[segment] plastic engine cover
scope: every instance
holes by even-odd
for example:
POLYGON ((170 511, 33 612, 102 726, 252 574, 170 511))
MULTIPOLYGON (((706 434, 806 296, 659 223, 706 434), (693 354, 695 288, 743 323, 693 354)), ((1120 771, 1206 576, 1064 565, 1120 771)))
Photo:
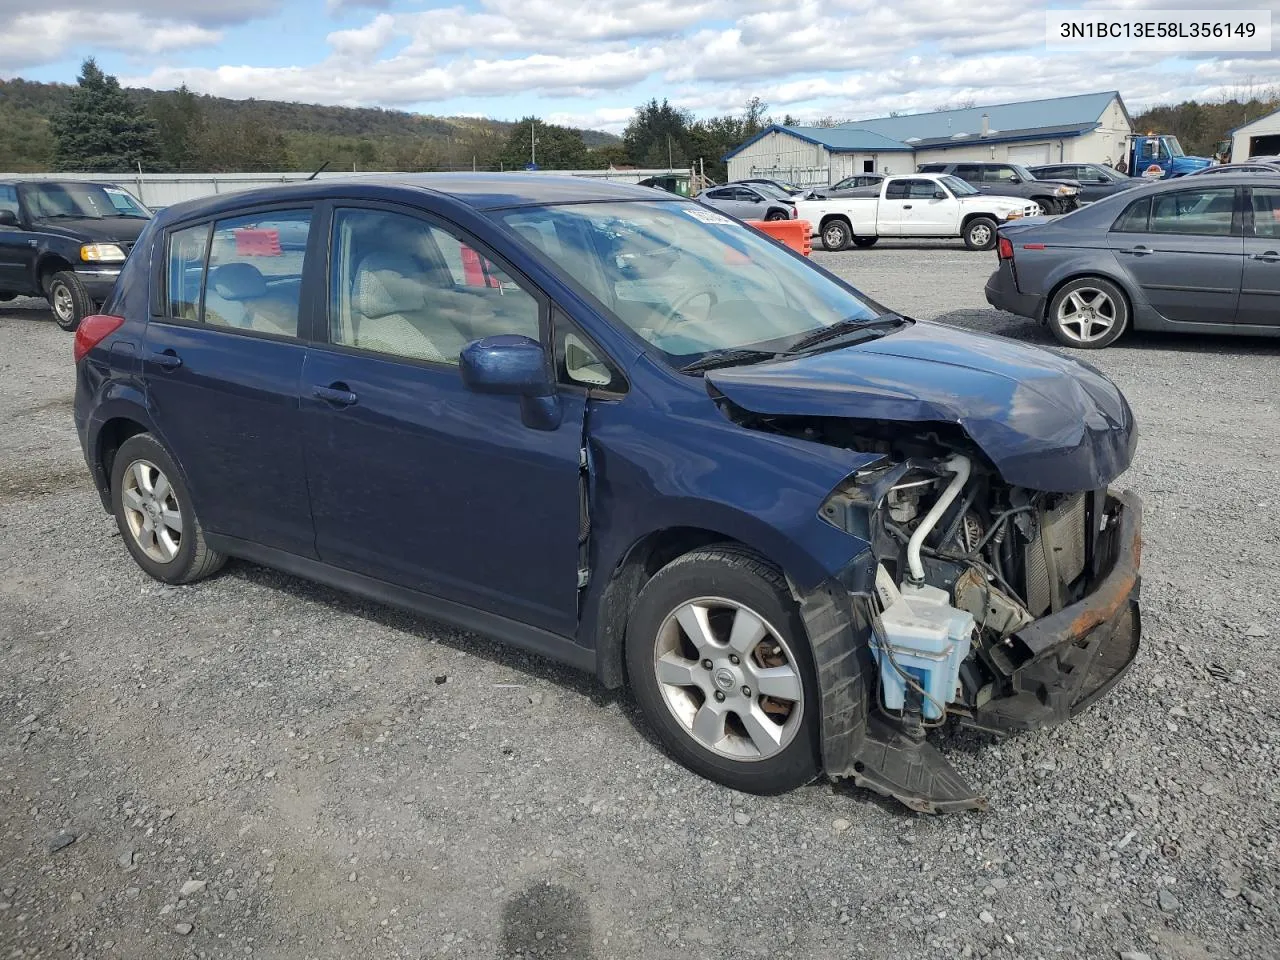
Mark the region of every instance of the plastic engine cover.
POLYGON ((874 654, 879 665, 884 705, 888 710, 903 710, 909 684, 902 674, 908 674, 926 693, 922 707, 923 717, 936 720, 943 716, 944 706, 956 700, 961 662, 968 656, 975 624, 973 615, 952 606, 947 592, 933 586, 905 584, 900 590, 886 575, 877 577, 877 587, 884 609, 875 626, 874 654))

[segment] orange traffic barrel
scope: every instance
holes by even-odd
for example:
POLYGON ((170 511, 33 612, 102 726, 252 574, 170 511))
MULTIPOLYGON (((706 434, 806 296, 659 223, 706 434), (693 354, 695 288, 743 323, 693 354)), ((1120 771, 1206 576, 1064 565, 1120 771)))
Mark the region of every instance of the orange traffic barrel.
POLYGON ((804 256, 811 255, 811 224, 806 220, 782 220, 770 221, 748 220, 748 224, 764 233, 785 244, 804 256))

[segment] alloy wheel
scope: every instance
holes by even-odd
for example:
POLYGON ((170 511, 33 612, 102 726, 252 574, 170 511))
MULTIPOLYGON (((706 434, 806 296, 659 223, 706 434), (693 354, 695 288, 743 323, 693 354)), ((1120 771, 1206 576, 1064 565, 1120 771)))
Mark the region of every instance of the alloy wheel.
POLYGON ((1118 319, 1117 305, 1111 296, 1102 290, 1090 287, 1082 287, 1069 293, 1059 306, 1057 320, 1059 326, 1068 337, 1080 343, 1088 343, 1100 340, 1112 330, 1118 319))
POLYGON ((991 241, 991 229, 984 222, 976 225, 971 229, 970 234, 971 241, 977 246, 984 247, 991 241))
POLYGON ((57 318, 64 323, 68 323, 74 319, 75 307, 71 291, 63 283, 59 282, 52 287, 52 308, 57 318))
POLYGON ((183 520, 179 504, 170 481, 156 465, 146 460, 137 460, 132 463, 124 473, 121 499, 128 527, 137 544, 149 558, 159 563, 168 563, 174 560, 180 550, 183 531, 183 520))
POLYGON ((663 700, 673 716, 696 743, 718 755, 738 761, 756 761, 771 757, 787 747, 800 729, 804 706, 803 683, 792 652, 778 631, 756 612, 733 600, 710 597, 688 601, 667 615, 656 638, 653 665, 663 700))

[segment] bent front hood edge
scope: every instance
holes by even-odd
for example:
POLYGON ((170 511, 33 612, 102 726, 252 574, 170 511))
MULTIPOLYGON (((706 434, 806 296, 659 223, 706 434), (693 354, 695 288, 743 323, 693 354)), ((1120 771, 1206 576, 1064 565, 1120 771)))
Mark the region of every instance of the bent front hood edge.
POLYGON ((1007 483, 1038 490, 1068 492, 1103 488, 1128 468, 1136 442, 1136 428, 1130 408, 1118 388, 1093 367, 1040 348, 931 323, 921 322, 868 343, 766 363, 707 371, 706 379, 733 403, 758 415, 815 416, 909 423, 945 422, 958 424, 993 463, 1007 483))

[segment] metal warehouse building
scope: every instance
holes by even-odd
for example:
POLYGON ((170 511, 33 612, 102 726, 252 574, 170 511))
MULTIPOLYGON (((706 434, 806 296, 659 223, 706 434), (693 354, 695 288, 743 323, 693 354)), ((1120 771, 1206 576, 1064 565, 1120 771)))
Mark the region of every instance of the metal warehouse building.
POLYGON ((1280 155, 1280 109, 1265 116, 1232 130, 1230 134, 1232 141, 1231 162, 1242 162, 1254 156, 1267 156, 1280 155))
POLYGON ((771 126, 726 155, 730 180, 767 175, 803 185, 832 183, 860 172, 908 173, 924 162, 975 160, 1001 160, 1029 165, 1056 162, 1112 162, 1124 155, 1126 139, 1133 133, 1132 121, 1117 91, 855 121, 831 127, 771 126))

